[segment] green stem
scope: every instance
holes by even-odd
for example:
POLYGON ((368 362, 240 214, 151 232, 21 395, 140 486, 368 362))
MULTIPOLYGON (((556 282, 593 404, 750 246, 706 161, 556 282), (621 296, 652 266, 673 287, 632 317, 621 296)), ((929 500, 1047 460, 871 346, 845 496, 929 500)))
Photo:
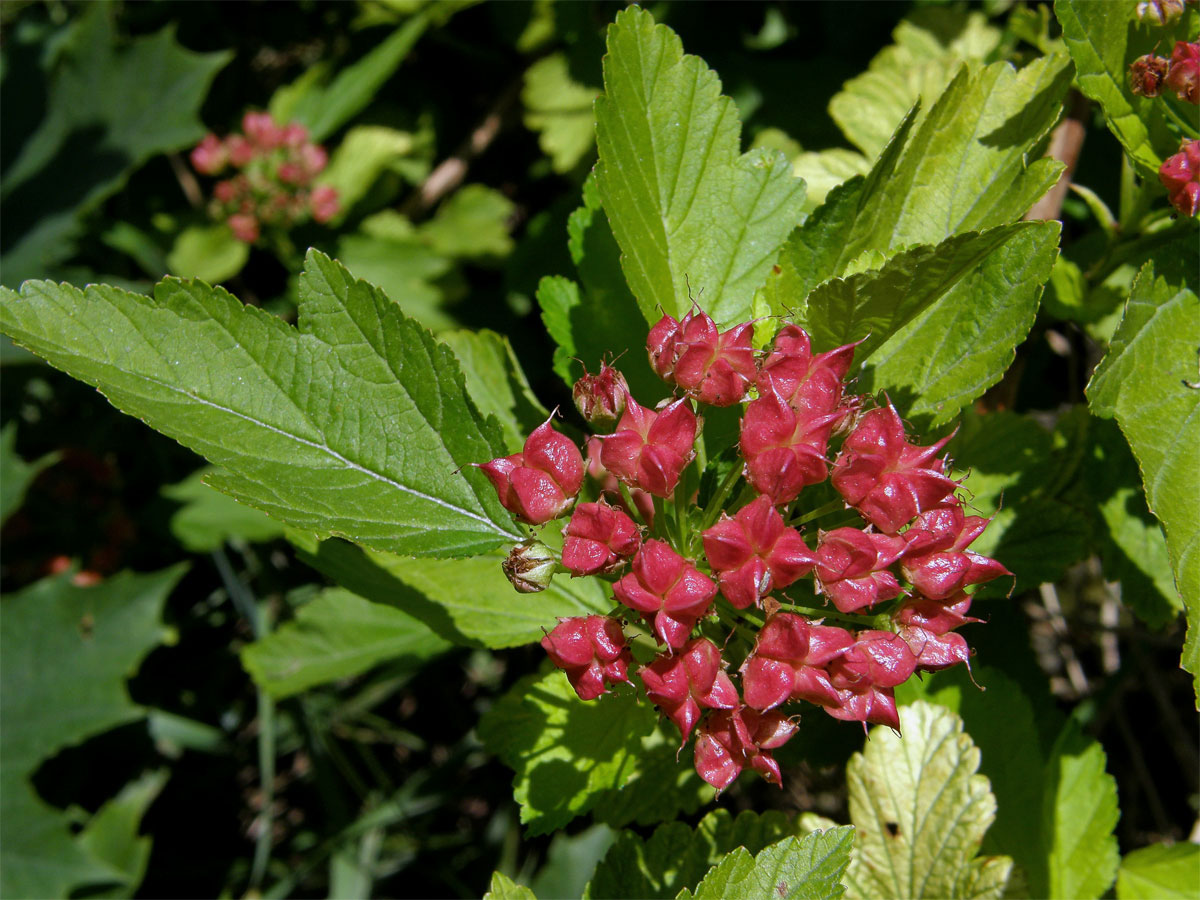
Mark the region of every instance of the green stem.
POLYGON ((1188 138, 1194 139, 1200 136, 1200 131, 1198 131, 1195 124, 1187 121, 1172 107, 1171 103, 1164 100, 1160 103, 1160 107, 1165 113, 1181 130, 1188 138))
POLYGON ((828 619, 859 628, 866 626, 871 627, 875 625, 874 618, 842 613, 834 609, 823 607, 817 608, 800 605, 789 601, 780 605, 781 610, 792 612, 814 619, 828 619))
POLYGON ((791 520, 787 524, 790 526, 796 526, 801 525, 825 515, 841 510, 845 508, 845 504, 842 499, 831 501, 818 508, 796 518, 791 520))
POLYGON ((700 531, 705 531, 715 523, 728 497, 742 474, 741 467, 735 464, 727 474, 706 508, 701 524, 700 531))

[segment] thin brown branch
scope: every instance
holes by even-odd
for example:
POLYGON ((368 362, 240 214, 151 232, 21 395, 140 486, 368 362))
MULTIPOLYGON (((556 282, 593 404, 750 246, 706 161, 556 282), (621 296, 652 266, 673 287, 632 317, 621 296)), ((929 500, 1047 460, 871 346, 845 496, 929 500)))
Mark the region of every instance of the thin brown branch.
POLYGON ((1064 162, 1067 166, 1059 180, 1025 215, 1025 220, 1056 220, 1060 218, 1063 202, 1070 186, 1074 170, 1080 155, 1086 133, 1086 121, 1089 114, 1089 104, 1087 98, 1072 89, 1067 99, 1068 112, 1066 116, 1053 131, 1045 156, 1064 162))
POLYGON ((204 195, 196 178, 178 153, 168 153, 167 157, 168 161, 185 197, 193 208, 201 208, 204 203, 204 195))

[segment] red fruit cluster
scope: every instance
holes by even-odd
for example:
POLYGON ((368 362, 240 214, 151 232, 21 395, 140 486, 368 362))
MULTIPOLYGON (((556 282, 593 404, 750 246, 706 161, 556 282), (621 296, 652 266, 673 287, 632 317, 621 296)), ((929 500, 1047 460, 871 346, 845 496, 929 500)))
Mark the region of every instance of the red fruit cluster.
POLYGON ((210 212, 216 219, 226 221, 238 240, 252 244, 259 239, 263 227, 290 228, 310 219, 322 224, 333 218, 339 210, 338 191, 327 185, 313 186, 312 182, 326 167, 328 157, 323 147, 310 141, 306 127, 295 122, 280 127, 268 113, 246 112, 242 122, 242 133, 231 134, 223 139, 210 132, 191 152, 190 160, 198 173, 216 176, 232 168, 233 174, 215 184, 210 212))
POLYGON ((1150 98, 1157 98, 1165 87, 1170 89, 1179 100, 1195 105, 1200 103, 1200 42, 1177 41, 1169 59, 1152 54, 1148 54, 1138 57, 1129 67, 1130 88, 1134 95, 1150 98))
POLYGON ((1181 214, 1188 217, 1195 217, 1200 209, 1200 140, 1187 140, 1182 143, 1180 152, 1166 159, 1160 168, 1159 173, 1160 180, 1168 193, 1168 197, 1173 207, 1181 214))
MULTIPOLYGON (((970 588, 1009 573, 1004 566, 969 549, 989 520, 965 514, 941 452, 949 437, 927 446, 912 442, 892 405, 861 411, 868 399, 844 391, 855 345, 813 354, 808 335, 796 325, 783 326, 768 349, 756 353, 749 323, 723 331, 698 308, 679 320, 666 315, 652 328, 646 345, 652 367, 682 394, 653 409, 637 403, 620 373, 609 364, 575 384, 575 402, 587 422, 614 432, 587 438, 587 457, 548 421, 531 433, 521 453, 481 464, 505 506, 522 522, 538 525, 568 514, 558 569, 608 580, 619 607, 612 615, 563 618, 541 643, 583 700, 594 699, 635 672, 647 699, 678 727, 684 744, 695 735, 694 767, 720 791, 748 768, 779 785, 782 775, 773 754, 799 727, 788 704, 811 703, 837 719, 899 726, 893 690, 914 674, 969 662, 970 650, 957 629, 972 622, 970 588), (692 404, 743 405, 737 449, 741 457, 718 484, 699 491, 700 473, 692 469, 703 424, 692 404), (804 487, 828 480, 843 502, 810 509, 799 499, 804 487), (807 538, 796 525, 824 515, 839 519, 807 538)), ((553 550, 527 541, 505 563, 520 591, 546 587, 553 550)))

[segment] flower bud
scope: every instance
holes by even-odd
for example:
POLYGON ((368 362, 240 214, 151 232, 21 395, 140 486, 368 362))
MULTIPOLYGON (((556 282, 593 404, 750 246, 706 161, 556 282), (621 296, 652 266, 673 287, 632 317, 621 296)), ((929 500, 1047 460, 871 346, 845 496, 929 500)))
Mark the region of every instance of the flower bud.
POLYGON ((504 573, 515 589, 521 593, 535 593, 545 590, 550 584, 558 564, 552 551, 538 540, 531 540, 514 546, 501 565, 504 573))
POLYGON ((522 452, 477 465, 489 479, 497 491, 501 504, 522 522, 538 525, 562 515, 571 505, 582 484, 583 460, 580 451, 568 438, 554 430, 549 419, 531 433, 525 442, 522 452))
POLYGON ((637 403, 631 396, 627 396, 627 405, 615 433, 603 439, 601 462, 605 468, 630 487, 637 487, 655 496, 666 498, 672 494, 683 470, 694 456, 694 445, 697 429, 697 419, 687 399, 677 400, 657 413, 637 403))
POLYGON ((1195 216, 1200 208, 1200 140, 1187 140, 1182 143, 1180 152, 1166 159, 1160 168, 1159 173, 1160 180, 1166 189, 1172 206, 1183 215, 1189 217, 1195 216))
POLYGON ((228 224, 236 240, 253 245, 258 239, 260 232, 258 220, 252 214, 244 213, 237 213, 229 217, 228 224))
POLYGON ((584 700, 592 700, 607 692, 605 683, 629 682, 627 671, 631 658, 620 623, 616 620, 605 616, 594 615, 585 617, 559 618, 559 624, 540 642, 552 662, 564 671, 579 697, 584 700))
POLYGON ((888 569, 906 550, 907 543, 903 537, 867 532, 851 527, 844 527, 820 534, 816 553, 817 561, 815 572, 819 592, 829 597, 841 612, 850 613, 899 596, 903 592, 899 582, 888 569))
POLYGON ((613 571, 636 553, 641 544, 641 536, 637 526, 627 514, 602 501, 595 503, 584 503, 577 506, 564 533, 562 564, 577 577, 613 571))
POLYGON ((219 173, 228 164, 228 156, 224 143, 214 134, 208 133, 192 151, 190 155, 190 160, 196 171, 210 176, 219 173))
POLYGON ((703 546, 711 568, 718 576, 719 590, 735 608, 743 609, 755 604, 772 590, 785 588, 813 569, 816 559, 797 530, 786 527, 781 515, 767 496, 761 496, 741 509, 733 519, 723 514, 719 522, 703 533, 703 546))
POLYGON ((1159 26, 1171 24, 1183 15, 1185 0, 1140 0, 1136 8, 1136 16, 1139 21, 1159 26))
POLYGON ((619 602, 641 613, 663 644, 675 649, 683 648, 698 620, 708 613, 717 590, 715 583, 662 541, 649 540, 639 550, 631 565, 631 571, 613 586, 614 595, 619 602))
POLYGON ((1164 80, 1167 87, 1171 88, 1179 99, 1194 105, 1200 104, 1200 42, 1190 42, 1178 41, 1174 46, 1168 70, 1164 80))
POLYGON ((736 688, 722 667, 720 650, 711 642, 701 637, 689 642, 679 654, 659 656, 639 672, 646 690, 647 696, 680 730, 684 744, 705 708, 733 709, 739 705, 739 698, 736 688))
POLYGON ((1149 98, 1157 98, 1161 92, 1162 86, 1168 70, 1168 59, 1151 54, 1147 54, 1137 58, 1129 67, 1130 89, 1134 95, 1149 98))
POLYGON ((323 224, 331 220, 338 212, 340 208, 340 202, 338 192, 334 187, 327 185, 319 185, 312 190, 309 199, 312 217, 318 224, 323 224))
POLYGON ((768 781, 781 787, 781 776, 779 767, 769 751, 783 745, 795 734, 796 726, 791 720, 775 712, 762 714, 745 706, 731 710, 717 710, 699 727, 695 751, 695 765, 697 773, 720 792, 727 788, 746 767, 754 769, 768 781))
POLYGON ((593 375, 586 372, 573 386, 573 399, 582 417, 597 431, 606 432, 611 430, 625 410, 628 388, 625 378, 615 367, 602 363, 599 372, 593 375))
POLYGON ((271 150, 281 145, 284 132, 275 123, 270 113, 264 112, 246 112, 243 117, 242 130, 248 140, 262 150, 271 150))

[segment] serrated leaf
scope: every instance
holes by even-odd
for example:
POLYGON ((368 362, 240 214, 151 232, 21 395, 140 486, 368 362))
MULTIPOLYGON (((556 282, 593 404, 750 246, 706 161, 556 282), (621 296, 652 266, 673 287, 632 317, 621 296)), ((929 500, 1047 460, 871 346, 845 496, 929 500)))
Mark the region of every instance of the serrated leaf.
POLYGON ((1136 277, 1122 321, 1085 392, 1095 415, 1116 418, 1137 459, 1145 487, 1147 504, 1163 526, 1177 588, 1187 609, 1189 626, 1184 665, 1196 678, 1198 704, 1200 700, 1200 667, 1197 660, 1197 632, 1200 628, 1200 523, 1195 514, 1195 500, 1200 494, 1200 469, 1195 464, 1195 448, 1200 445, 1200 388, 1196 387, 1198 375, 1197 354, 1200 343, 1200 300, 1194 292, 1154 276, 1154 262, 1146 263, 1136 277))
POLYGON ((160 493, 168 499, 184 505, 171 516, 169 524, 172 534, 187 550, 196 553, 207 553, 216 550, 231 538, 252 542, 266 541, 282 536, 284 529, 282 525, 262 512, 208 486, 203 479, 215 470, 203 466, 181 482, 163 487, 160 493))
POLYGON ((224 281, 238 274, 249 259, 250 245, 234 238, 228 224, 190 225, 178 235, 167 258, 168 273, 187 278, 198 278, 214 284, 224 281))
POLYGON ((520 818, 531 834, 550 833, 593 807, 604 791, 620 789, 638 772, 643 740, 655 731, 655 712, 646 704, 639 703, 631 690, 608 694, 591 703, 580 700, 562 672, 556 669, 543 676, 530 676, 520 681, 486 713, 479 723, 478 733, 485 746, 515 770, 514 796, 521 809, 520 818))
POLYGON ((530 880, 530 889, 544 897, 580 897, 597 865, 612 844, 616 835, 613 829, 604 824, 597 824, 571 835, 560 832, 552 838, 545 855, 545 862, 530 880))
POLYGON ((806 213, 811 213, 823 203, 832 189, 854 176, 867 174, 871 167, 870 160, 856 152, 842 148, 833 148, 828 150, 802 152, 793 159, 793 173, 806 183, 806 196, 803 208, 806 213))
POLYGON ((64 897, 76 885, 120 880, 115 871, 86 854, 69 833, 67 817, 40 801, 29 779, 41 761, 96 734, 142 717, 145 711, 131 702, 123 682, 165 635, 159 616, 165 599, 184 572, 184 565, 147 575, 119 574, 91 588, 74 587, 67 576, 45 579, 3 599, 4 616, 0 619, 0 754, 5 764, 0 769, 0 893, 7 897, 64 897))
POLYGON ((669 822, 658 827, 647 840, 632 831, 621 831, 599 865, 583 896, 588 900, 615 900, 619 898, 636 897, 651 900, 674 897, 682 890, 696 886, 708 871, 736 847, 743 847, 753 854, 790 835, 800 835, 799 826, 778 810, 760 814, 749 810, 741 812, 735 819, 727 809, 719 808, 708 813, 694 829, 682 822, 669 822))
POLYGON ((241 654, 242 663, 257 685, 278 700, 317 685, 361 674, 381 662, 390 662, 407 669, 414 669, 453 646, 421 622, 396 607, 370 601, 341 588, 325 589, 298 610, 295 618, 243 648, 241 654))
POLYGON ((209 477, 210 484, 294 527, 321 534, 340 534, 373 548, 415 555, 450 556, 480 553, 522 536, 488 482, 472 465, 502 455, 504 447, 495 421, 483 420, 468 400, 459 367, 451 352, 399 311, 380 290, 353 278, 343 266, 311 250, 301 279, 298 329, 207 285, 168 279, 158 286, 153 300, 103 285, 83 291, 46 282, 28 282, 19 296, 4 288, 0 324, 7 333, 71 375, 101 388, 113 404, 209 458, 224 471, 209 477))
POLYGON ((550 159, 554 170, 562 174, 571 170, 592 151, 595 139, 594 132, 595 121, 592 106, 600 90, 572 79, 565 53, 554 53, 539 60, 526 69, 521 97, 525 110, 524 125, 538 134, 539 146, 550 159))
MULTIPOLYGON (((150 857, 152 842, 151 836, 139 836, 140 824, 147 810, 157 797, 166 783, 169 774, 164 770, 149 772, 126 785, 117 796, 106 802, 89 821, 77 839, 80 846, 88 855, 110 867, 120 878, 116 889, 123 895, 132 896, 143 880, 150 857)), ((111 896, 112 889, 105 892, 111 896)))
POLYGON ((1156 844, 1133 851, 1122 858, 1117 878, 1116 893, 1118 900, 1183 900, 1196 897, 1200 892, 1200 844, 1185 842, 1171 845, 1156 844))
POLYGON ((1013 860, 1002 856, 976 857, 978 848, 995 816, 996 805, 987 777, 977 774, 981 753, 964 731, 961 718, 946 709, 920 701, 901 710, 902 737, 883 727, 875 727, 863 752, 854 754, 847 766, 851 823, 855 826, 855 848, 846 877, 848 897, 928 897, 932 898, 1001 897, 1008 879, 1013 860))
POLYGON ((0 432, 0 525, 21 506, 28 487, 42 470, 57 461, 59 455, 55 453, 45 455, 32 462, 27 462, 18 455, 15 448, 17 430, 16 421, 10 421, 0 432))
MULTIPOLYGON (((1109 128, 1145 177, 1156 177, 1162 153, 1177 142, 1166 127, 1160 101, 1154 99, 1134 96, 1129 86, 1128 66, 1137 56, 1171 44, 1171 35, 1158 28, 1138 29, 1135 17, 1136 0, 1055 0, 1054 12, 1062 28, 1063 40, 1074 62, 1080 91, 1102 107, 1109 128)), ((1178 28, 1178 39, 1188 38, 1182 28, 1178 28)))
POLYGON ((328 166, 318 179, 319 184, 331 186, 338 191, 339 211, 332 222, 340 222, 368 192, 377 179, 396 161, 411 154, 417 144, 413 134, 380 125, 363 125, 349 129, 330 157, 328 166))
POLYGON ((763 897, 808 898, 815 900, 831 900, 842 896, 845 890, 840 880, 849 862, 854 836, 854 828, 844 826, 828 831, 813 831, 802 838, 790 837, 768 847, 753 857, 745 848, 739 847, 729 854, 705 876, 694 893, 686 889, 678 897, 700 900, 756 900, 763 897))
POLYGON ((792 176, 790 165, 781 153, 758 150, 740 156, 740 127, 733 101, 720 95, 720 80, 698 57, 684 56, 679 38, 642 9, 632 8, 620 12, 608 33, 608 53, 604 60, 604 94, 596 100, 597 139, 600 161, 596 172, 601 197, 622 253, 622 262, 630 287, 648 321, 657 320, 661 310, 679 316, 689 308, 688 283, 698 295, 698 302, 721 323, 748 320, 755 290, 763 283, 780 246, 802 216, 803 184, 792 176))
MULTIPOLYGON (((1083 735, 1072 719, 1062 731, 1048 761, 1046 771, 1047 786, 1043 799, 1043 833, 1052 837, 1044 896, 1055 898, 1099 898, 1112 885, 1119 863, 1119 853, 1114 829, 1119 817, 1116 782, 1105 770, 1106 756, 1100 744, 1083 735)), ((1037 897, 1041 885, 1031 877, 1031 887, 1037 897)))
POLYGON ((435 252, 443 256, 470 258, 506 256, 511 251, 513 244, 508 227, 508 221, 515 208, 514 204, 500 192, 481 184, 468 184, 452 193, 439 207, 434 217, 421 226, 419 233, 435 252))
POLYGON ((530 888, 516 883, 503 873, 496 871, 492 876, 488 891, 484 896, 484 900, 537 900, 536 896, 530 888))
POLYGON ((613 606, 597 579, 555 578, 547 590, 534 594, 518 595, 501 571, 505 550, 462 560, 408 559, 390 554, 362 549, 336 539, 316 545, 296 544, 301 558, 348 589, 374 602, 393 605, 417 619, 451 643, 506 648, 539 641, 560 617, 605 613, 613 606))
POLYGON ((953 420, 960 410, 1001 379, 1014 360, 1017 346, 1024 340, 1035 319, 1042 290, 1056 257, 1060 225, 1053 223, 1024 223, 1012 236, 894 333, 867 360, 858 389, 873 393, 885 389, 903 415, 933 426, 953 420))

